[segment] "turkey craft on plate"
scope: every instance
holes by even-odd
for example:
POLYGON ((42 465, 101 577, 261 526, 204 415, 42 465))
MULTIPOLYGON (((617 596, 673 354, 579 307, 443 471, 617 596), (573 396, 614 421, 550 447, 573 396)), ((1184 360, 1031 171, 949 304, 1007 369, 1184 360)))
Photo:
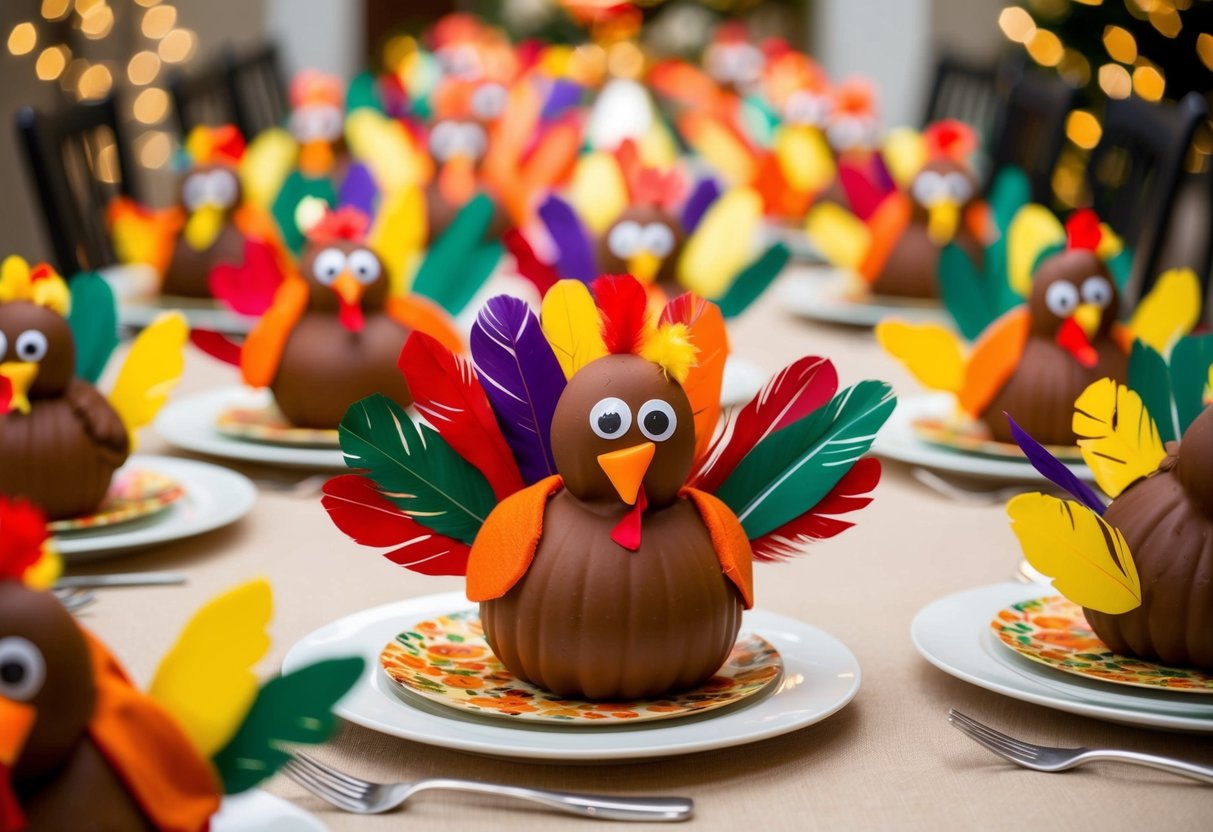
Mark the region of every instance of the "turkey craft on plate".
POLYGON ((349 466, 364 472, 336 478, 325 486, 324 503, 337 526, 364 546, 394 547, 386 557, 420 573, 466 575, 468 598, 478 603, 487 642, 511 674, 565 697, 626 700, 696 687, 717 672, 736 642, 742 611, 753 605, 752 561, 785 559, 811 541, 835 535, 852 525, 838 516, 867 506, 880 474, 879 462, 863 456, 896 404, 888 384, 867 380, 838 393, 836 371, 825 358, 802 358, 775 376, 752 402, 734 412, 719 431, 719 393, 727 346, 722 315, 715 306, 687 293, 670 302, 654 321, 643 284, 631 276, 610 276, 592 282, 562 281, 547 293, 539 319, 517 298, 498 296, 484 306, 471 333, 471 366, 422 333, 411 335, 400 361, 423 424, 387 397, 376 395, 353 405, 341 426, 341 444, 349 466))
POLYGON ((0 494, 26 498, 37 504, 53 521, 94 513, 106 497, 114 472, 128 460, 137 430, 151 422, 184 370, 184 347, 189 332, 179 313, 167 313, 138 335, 107 398, 94 387, 118 342, 114 298, 106 282, 96 274, 76 276, 70 286, 45 263, 32 268, 20 257, 10 256, 0 266, 0 494))
POLYGON ((260 685, 251 669, 268 653, 271 592, 265 581, 253 581, 211 601, 194 616, 160 666, 147 693, 139 691, 107 647, 79 624, 50 590, 60 571, 41 514, 27 502, 0 499, 0 727, 0 831, 78 829, 84 817, 99 829, 205 830, 224 796, 247 791, 274 774, 290 757, 283 745, 323 743, 338 723, 330 710, 363 672, 361 658, 327 660, 260 685))
MULTIPOLYGON (((1165 355, 1175 340, 1193 326, 1199 309, 1199 285, 1191 270, 1175 270, 1162 275, 1153 290, 1138 306, 1127 325, 1120 323, 1120 294, 1109 266, 1120 246, 1103 246, 1108 234, 1091 211, 1078 211, 1070 218, 1064 231, 1055 219, 1020 239, 1011 225, 1011 289, 1026 292, 1026 300, 990 322, 970 348, 949 328, 935 324, 916 325, 895 321, 882 322, 875 332, 883 348, 904 364, 925 387, 955 394, 960 412, 954 426, 957 434, 991 438, 1002 444, 1015 441, 1005 412, 1044 445, 1073 447, 1077 438, 1070 424, 1073 401, 1090 383, 1105 376, 1124 382, 1132 343, 1138 338, 1165 355)), ((955 316, 959 322, 974 314, 971 308, 962 305, 955 316)))

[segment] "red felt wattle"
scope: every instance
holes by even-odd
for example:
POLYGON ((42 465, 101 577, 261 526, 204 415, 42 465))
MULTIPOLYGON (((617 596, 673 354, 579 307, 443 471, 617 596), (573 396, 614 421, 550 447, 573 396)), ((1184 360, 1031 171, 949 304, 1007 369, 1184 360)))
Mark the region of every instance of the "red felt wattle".
POLYGON ((809 511, 782 526, 751 542, 751 548, 756 561, 777 561, 802 553, 802 544, 835 536, 854 525, 835 516, 865 508, 873 499, 870 495, 880 481, 881 465, 876 458, 866 457, 857 461, 851 469, 822 500, 809 511))
POLYGON ((208 279, 210 291, 213 297, 240 315, 259 316, 271 307, 276 292, 284 280, 274 248, 263 240, 247 239, 244 246, 244 260, 240 265, 222 263, 213 266, 208 279))
POLYGON ((340 299, 339 304, 338 319, 342 326, 349 331, 354 333, 361 332, 365 324, 364 315, 360 303, 349 303, 340 299))
POLYGON ((473 465, 485 476, 498 500, 502 500, 524 487, 518 466, 501 431, 484 390, 471 364, 458 358, 429 335, 415 331, 409 335, 398 362, 414 400, 414 405, 427 421, 458 454, 473 465))
POLYGON ((603 275, 592 282, 592 289, 603 320, 603 338, 608 352, 612 354, 637 354, 641 348, 645 333, 648 296, 646 291, 637 279, 630 275, 603 275))
POLYGON ((0 498, 0 580, 20 580, 28 569, 41 558, 43 545, 48 537, 45 516, 33 504, 23 500, 0 498))
POLYGON ((242 347, 224 334, 208 330, 191 330, 189 336, 190 342, 203 353, 222 362, 239 367, 241 362, 242 347))
POLYGON ((523 277, 532 283, 542 296, 561 278, 554 267, 540 259, 522 233, 517 228, 510 228, 503 236, 504 247, 514 257, 517 271, 523 277))
POLYGON ((1068 352, 1083 366, 1087 368, 1094 368, 1098 362, 1098 354, 1083 330, 1077 322, 1071 318, 1064 321, 1058 330, 1056 337, 1056 343, 1068 352))
POLYGON ((798 360, 775 375, 745 407, 733 413, 706 453, 704 465, 690 484, 711 494, 724 482, 746 455, 766 436, 803 418, 830 401, 837 391, 838 375, 829 359, 809 356, 798 360))
POLYGON ((641 527, 643 514, 648 506, 647 496, 642 485, 635 504, 613 529, 611 533, 611 539, 620 546, 635 553, 641 545, 641 527))
POLYGON ((10 767, 0 763, 0 830, 7 832, 11 830, 22 830, 26 828, 26 819, 12 784, 12 772, 10 767))
POLYGON ((384 554, 387 559, 412 571, 427 575, 466 575, 469 547, 461 542, 436 533, 416 522, 379 493, 372 481, 360 475, 349 474, 333 478, 324 485, 321 502, 336 526, 358 544, 373 547, 398 547, 384 554))
POLYGON ((6 377, 0 376, 0 416, 8 413, 11 407, 13 389, 11 381, 6 377))
POLYGON ((1102 238, 1102 232, 1099 219, 1095 212, 1090 209, 1081 209, 1072 214, 1066 222, 1067 248, 1072 250, 1076 249, 1092 251, 1096 251, 1102 238))

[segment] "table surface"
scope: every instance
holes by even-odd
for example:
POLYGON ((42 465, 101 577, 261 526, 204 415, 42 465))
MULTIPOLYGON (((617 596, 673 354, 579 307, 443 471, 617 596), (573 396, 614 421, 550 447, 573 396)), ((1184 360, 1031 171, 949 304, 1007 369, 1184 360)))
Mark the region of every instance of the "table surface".
MULTIPOLYGON (((858 526, 789 562, 756 566, 756 604, 804 620, 839 637, 857 655, 863 671, 862 687, 852 704, 819 725, 748 746, 650 762, 596 766, 547 765, 499 761, 399 740, 348 724, 317 755, 356 775, 387 782, 450 775, 545 788, 630 794, 677 794, 695 798, 697 829, 1009 829, 1052 828, 1135 829, 1152 819, 1178 829, 1207 828, 1213 813, 1213 789, 1144 768, 1102 764, 1059 775, 1035 773, 1006 764, 947 725, 946 712, 952 706, 1019 737, 1048 745, 1122 748, 1170 754, 1213 765, 1213 741, 1200 737, 1123 727, 1016 701, 966 684, 935 669, 916 653, 908 636, 912 616, 927 603, 953 592, 1010 579, 1021 557, 1001 506, 959 505, 923 488, 895 463, 888 463, 873 504, 856 516, 858 526)), ((460 579, 415 575, 350 542, 329 521, 318 499, 287 496, 262 488, 252 514, 231 528, 157 549, 79 568, 78 572, 172 569, 189 573, 184 587, 106 590, 81 620, 107 642, 137 679, 146 682, 192 611, 215 594, 252 577, 267 576, 275 590, 274 647, 261 670, 272 673, 295 640, 328 622, 356 611, 409 597, 462 588, 460 579)), ((793 318, 780 308, 777 285, 732 327, 734 352, 772 372, 806 353, 831 357, 844 385, 869 377, 890 380, 901 393, 916 393, 915 383, 878 348, 868 331, 816 325, 793 318)), ((508 822, 541 830, 594 824, 476 796, 430 793, 411 801, 405 815, 357 816, 338 813, 280 776, 266 787, 315 813, 334 830, 421 828, 500 829, 508 822)), ((191 350, 180 393, 239 383, 237 372, 191 350)), ((308 474, 233 465, 254 478, 298 479, 308 474)), ((149 430, 140 449, 154 454, 174 452, 149 430)))

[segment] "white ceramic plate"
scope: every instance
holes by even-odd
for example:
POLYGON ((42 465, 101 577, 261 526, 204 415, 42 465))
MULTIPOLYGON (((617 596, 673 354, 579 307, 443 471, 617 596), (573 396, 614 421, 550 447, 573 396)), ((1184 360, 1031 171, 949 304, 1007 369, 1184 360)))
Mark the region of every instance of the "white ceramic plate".
POLYGON ((1017 699, 1070 713, 1130 725, 1200 733, 1213 733, 1213 706, 1175 699, 1185 694, 1171 694, 1096 683, 1044 668, 1029 668, 1030 660, 1011 661, 1019 657, 997 642, 990 629, 990 622, 1001 609, 1018 602, 1050 593, 1038 584, 1006 583, 972 589, 940 599, 923 608, 913 619, 910 638, 921 655, 944 672, 975 685, 1017 699))
POLYGON ((767 376, 759 367, 744 359, 733 356, 728 356, 724 369, 721 396, 721 404, 726 407, 748 403, 761 389, 767 380, 767 376))
MULTIPOLYGON (((979 478, 1020 482, 1042 481, 1042 477, 1027 460, 992 457, 943 447, 920 439, 913 427, 914 421, 926 417, 945 418, 955 407, 955 400, 949 393, 900 397, 896 408, 878 435, 872 447, 874 453, 889 459, 938 471, 979 478)), ((1085 464, 1073 463, 1066 466, 1084 481, 1093 482, 1095 478, 1085 464)))
POLYGON ((347 720, 379 732, 422 743, 490 756, 542 760, 601 762, 664 757, 740 745, 784 734, 826 719, 849 703, 859 689, 860 671, 857 660, 846 646, 825 632, 784 616, 760 610, 746 612, 741 630, 760 634, 778 649, 785 663, 784 678, 766 695, 741 708, 664 724, 571 732, 554 727, 519 727, 468 717, 397 694, 380 669, 378 658, 383 648, 405 625, 472 606, 457 592, 420 597, 356 613, 313 632, 291 648, 282 665, 284 673, 325 658, 356 655, 365 657, 368 669, 360 683, 340 703, 335 711, 347 720))
POLYGON ((267 406, 273 398, 268 390, 256 390, 244 387, 225 387, 171 400, 164 408, 156 421, 156 428, 163 438, 176 447, 193 452, 237 461, 260 463, 284 467, 331 470, 344 470, 346 466, 340 449, 298 447, 238 439, 221 433, 215 426, 218 415, 229 407, 258 408, 267 406))
POLYGON ((147 327, 162 313, 173 310, 182 312, 191 329, 208 330, 230 335, 243 335, 248 333, 256 323, 257 318, 239 315, 212 300, 159 295, 156 275, 148 266, 128 265, 105 269, 100 272, 113 289, 119 308, 119 324, 138 330, 147 327))
POLYGON ((949 323, 951 319, 938 302, 906 300, 877 296, 866 302, 856 301, 849 295, 856 280, 844 271, 827 267, 791 268, 794 277, 784 280, 779 290, 782 305, 793 314, 814 321, 858 327, 872 327, 888 318, 897 318, 914 323, 949 323))
POLYGON ((326 832, 326 828, 316 817, 287 801, 258 789, 253 789, 241 794, 224 798, 219 811, 211 820, 210 826, 211 832, 326 832))
POLYGON ((135 455, 128 460, 127 466, 158 471, 173 478, 183 487, 184 495, 165 509, 146 518, 112 526, 63 533, 54 539, 57 549, 67 563, 100 559, 151 546, 196 536, 234 523, 250 511, 256 500, 256 489, 246 477, 228 469, 198 461, 151 455, 135 455))

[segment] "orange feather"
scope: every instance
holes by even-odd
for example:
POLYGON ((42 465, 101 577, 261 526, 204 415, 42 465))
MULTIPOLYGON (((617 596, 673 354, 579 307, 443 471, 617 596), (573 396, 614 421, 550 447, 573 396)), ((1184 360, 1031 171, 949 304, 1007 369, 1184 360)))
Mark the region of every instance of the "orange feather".
POLYGON ((577 159, 581 143, 581 132, 572 122, 564 122, 553 127, 541 138, 517 177, 517 184, 504 191, 506 195, 506 208, 516 226, 524 227, 532 217, 534 206, 537 199, 569 176, 577 159))
POLYGON ((465 351, 465 345, 453 322, 444 310, 435 303, 425 298, 413 295, 391 297, 387 304, 387 314, 400 324, 412 330, 422 332, 432 337, 453 353, 457 355, 465 351))
POLYGON ((718 306, 689 293, 671 300, 661 315, 661 323, 684 323, 690 331, 690 338, 697 351, 696 361, 682 385, 695 415, 696 448, 695 459, 700 460, 706 452, 720 417, 720 399, 724 368, 729 351, 728 333, 718 306))
POLYGON ((265 387, 270 385, 276 375, 283 351, 291 332, 305 311, 309 297, 307 285, 301 278, 294 276, 285 280, 276 293, 271 308, 266 312, 246 339, 241 355, 241 366, 244 382, 255 387, 265 387))
POLYGON ((888 195, 877 207, 867 222, 871 236, 871 245, 859 269, 861 276, 870 283, 874 283, 881 273, 890 255, 909 222, 912 210, 911 202, 904 193, 895 192, 888 195))
POLYGON ((1013 373, 1017 366, 1027 340, 1030 326, 1030 319, 1026 306, 1012 310, 990 325, 975 344, 967 364, 963 381, 958 396, 960 405, 965 412, 975 416, 982 413, 1013 373))

